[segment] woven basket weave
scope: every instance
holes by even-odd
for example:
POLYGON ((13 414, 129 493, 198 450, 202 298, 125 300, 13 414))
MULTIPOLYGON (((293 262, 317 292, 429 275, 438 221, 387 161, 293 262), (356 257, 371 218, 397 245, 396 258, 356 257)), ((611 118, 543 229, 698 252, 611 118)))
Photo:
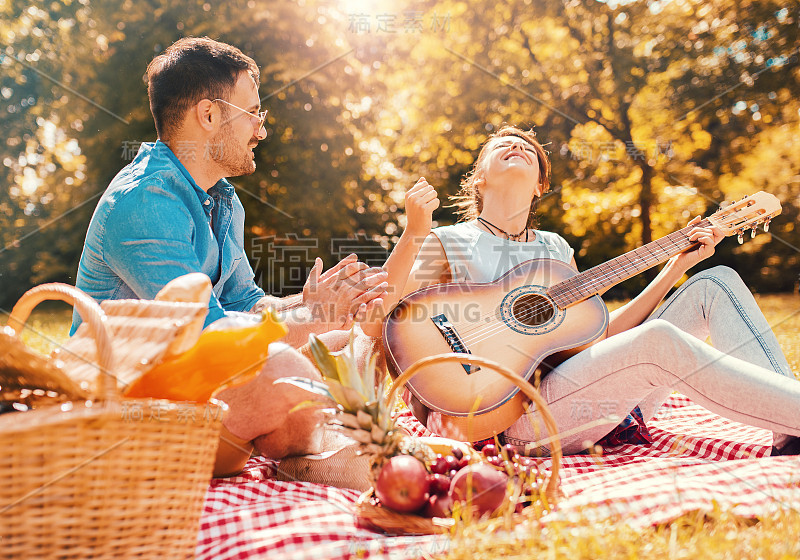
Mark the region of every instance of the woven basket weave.
POLYGON ((30 411, 0 415, 0 519, 0 546, 5 557, 24 558, 32 557, 66 559, 111 558, 190 558, 194 556, 200 514, 214 462, 222 416, 218 406, 151 400, 121 399, 116 388, 112 343, 104 327, 105 315, 92 299, 69 285, 42 285, 26 293, 12 312, 8 325, 19 334, 33 306, 47 299, 60 299, 74 305, 94 334, 97 345, 97 399, 30 411))
MULTIPOLYGON (((451 353, 437 355, 421 359, 412 365, 395 380, 386 398, 391 403, 400 389, 417 373, 424 368, 438 362, 452 362, 473 365, 494 370, 513 383, 533 402, 551 436, 547 442, 551 449, 552 464, 549 478, 545 487, 545 496, 551 506, 555 504, 559 495, 559 475, 562 451, 556 423, 546 403, 535 388, 523 378, 499 363, 469 354, 451 353)), ((396 535, 429 534, 446 531, 455 524, 452 519, 440 518, 427 518, 416 515, 399 513, 380 505, 374 494, 374 489, 370 488, 361 495, 355 506, 356 516, 361 523, 382 530, 387 533, 396 535)))

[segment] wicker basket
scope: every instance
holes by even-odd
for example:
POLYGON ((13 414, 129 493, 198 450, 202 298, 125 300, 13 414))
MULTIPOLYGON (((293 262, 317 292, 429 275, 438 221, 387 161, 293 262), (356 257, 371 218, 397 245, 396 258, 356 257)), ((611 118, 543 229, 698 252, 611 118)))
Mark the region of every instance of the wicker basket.
MULTIPOLYGON (((395 380, 386 398, 391 402, 406 382, 420 370, 437 362, 453 362, 474 365, 494 370, 513 383, 534 403, 546 426, 550 437, 547 442, 551 447, 552 468, 545 489, 545 495, 550 505, 554 505, 558 498, 560 465, 562 457, 561 445, 555 420, 546 403, 533 386, 520 376, 499 363, 469 354, 451 353, 423 358, 412 365, 395 380)), ((356 517, 362 524, 395 535, 430 534, 449 530, 454 524, 454 520, 447 518, 427 518, 411 514, 403 514, 381 506, 374 495, 374 489, 370 488, 361 495, 356 503, 356 517)))
POLYGON ((203 501, 213 468, 222 416, 220 407, 155 400, 120 400, 113 375, 113 348, 104 326, 104 313, 92 299, 69 285, 42 285, 26 293, 12 312, 8 325, 19 334, 33 306, 47 299, 59 299, 72 303, 94 332, 98 350, 98 400, 76 402, 31 411, 0 416, 0 478, 0 543, 5 557, 76 559, 99 558, 193 558, 203 501))

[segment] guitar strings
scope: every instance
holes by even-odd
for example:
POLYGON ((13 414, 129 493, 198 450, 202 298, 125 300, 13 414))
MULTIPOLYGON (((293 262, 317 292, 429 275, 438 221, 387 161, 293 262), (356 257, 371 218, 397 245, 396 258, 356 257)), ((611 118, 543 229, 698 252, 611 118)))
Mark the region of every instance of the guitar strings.
MULTIPOLYGON (((706 217, 695 225, 685 227, 669 235, 665 236, 637 249, 598 266, 593 278, 583 284, 591 289, 585 294, 578 286, 570 287, 571 282, 576 276, 568 278, 550 287, 547 292, 550 301, 527 309, 527 314, 522 314, 517 317, 521 322, 532 317, 536 314, 552 308, 552 300, 567 294, 585 299, 591 296, 594 288, 605 284, 607 279, 620 275, 608 269, 613 268, 612 262, 627 258, 628 262, 619 266, 625 273, 638 268, 638 264, 631 259, 632 254, 652 244, 669 257, 691 247, 692 243, 689 239, 688 233, 695 227, 706 227, 714 224, 706 217), (662 242, 667 242, 666 248, 662 242), (601 267, 606 266, 605 272, 601 267)), ((490 315, 483 317, 483 321, 491 321, 492 317, 503 322, 498 327, 490 325, 484 329, 484 325, 469 325, 463 331, 479 338, 463 338, 464 343, 477 343, 505 330, 504 323, 499 315, 501 310, 497 309, 490 315), (483 338, 479 337, 485 334, 483 338)), ((643 261, 649 267, 664 261, 651 251, 649 254, 638 258, 637 261, 643 261), (653 260, 652 265, 647 261, 653 260)))
MULTIPOLYGON (((552 300, 566 294, 584 296, 577 287, 571 287, 567 286, 574 277, 570 277, 548 289, 549 301, 527 308, 524 314, 518 315, 518 320, 525 320, 553 307, 552 300)), ((478 319, 477 326, 474 322, 461 331, 465 335, 479 336, 488 332, 494 327, 485 323, 498 316, 498 308, 495 311, 478 319)), ((612 272, 599 270, 594 273, 594 277, 590 276, 591 280, 584 282, 584 286, 591 288, 604 284, 607 279, 619 275, 612 272)), ((637 263, 630 261, 620 267, 625 273, 638 268, 637 263)), ((642 257, 640 261, 649 261, 651 257, 642 257)), ((662 257, 655 257, 655 262, 659 262, 662 257)))
MULTIPOLYGON (((577 277, 571 277, 560 282, 551 287, 547 292, 550 301, 528 308, 525 313, 515 317, 522 322, 547 309, 552 309, 553 304, 552 300, 566 294, 576 295, 583 299, 591 297, 594 288, 605 284, 607 280, 620 275, 607 269, 614 267, 610 263, 627 257, 628 261, 619 266, 625 273, 638 268, 638 264, 631 260, 631 253, 648 246, 646 245, 599 266, 606 266, 606 270, 598 268, 591 279, 583 284, 590 288, 589 295, 583 293, 579 287, 569 287, 570 281, 577 277)), ((659 256, 651 252, 647 255, 638 258, 637 261, 644 262, 649 267, 662 262, 662 256, 670 257, 684 250, 693 244, 689 241, 688 233, 692 228, 713 225, 707 218, 697 224, 683 228, 669 235, 652 242, 663 255, 659 256), (665 246, 662 242, 666 242, 670 247, 665 246), (654 260, 652 264, 648 264, 650 260, 654 260), (679 250, 672 254, 675 249, 679 250)), ((475 344, 505 331, 505 323, 499 315, 499 309, 495 309, 494 312, 479 319, 483 323, 468 325, 464 330, 459 329, 459 334, 465 333, 471 336, 462 336, 462 343, 467 344, 475 344), (496 326, 492 324, 492 318, 499 322, 496 326)))
MULTIPOLYGON (((494 312, 481 318, 478 325, 469 325, 464 330, 458 329, 464 344, 476 344, 505 331, 505 322, 498 318, 498 308, 494 312), (499 324, 492 324, 492 317, 496 320, 499 324)), ((564 285, 569 283, 573 276, 551 287, 554 291, 549 293, 550 301, 528 308, 525 313, 516 318, 522 322, 553 307, 552 298, 566 294, 587 298, 592 296, 585 295, 576 287, 568 287, 564 285)), ((619 275, 607 270, 598 269, 593 278, 583 284, 592 290, 596 287, 605 284, 606 280, 619 275)), ((671 249, 682 248, 676 241, 670 238, 692 228, 688 227, 653 242, 658 246, 661 252, 671 253, 662 245, 661 241, 666 241, 675 247, 671 249)), ((617 258, 628 257, 628 263, 623 264, 619 267, 626 273, 639 267, 630 259, 630 255, 626 254, 617 258)), ((661 261, 661 257, 652 253, 640 258, 646 264, 654 258, 653 265, 661 261)), ((687 242, 689 237, 684 234, 679 241, 687 242)))
MULTIPOLYGON (((553 300, 564 295, 577 296, 583 299, 591 297, 594 288, 605 284, 607 280, 620 275, 608 270, 614 266, 609 264, 616 260, 623 264, 619 267, 626 273, 639 267, 631 258, 631 254, 652 244, 657 246, 659 251, 666 254, 667 258, 684 250, 693 244, 689 241, 688 232, 694 227, 705 227, 713 225, 707 217, 696 224, 684 228, 610 261, 596 267, 596 271, 584 285, 590 288, 588 295, 583 293, 579 286, 570 286, 576 276, 568 278, 550 287, 546 292, 550 301, 528 308, 525 315, 520 315, 517 319, 528 319, 541 312, 552 308, 555 302, 553 300), (672 245, 671 250, 667 250, 662 241, 672 245), (673 249, 679 249, 676 253, 670 253, 673 249), (628 259, 627 264, 621 259, 628 259), (605 264, 606 270, 602 268, 605 264)), ((470 325, 458 331, 472 335, 461 339, 464 344, 474 344, 503 332, 505 328, 505 323, 500 316, 500 309, 496 308, 494 312, 479 319, 485 324, 470 325), (492 325, 492 318, 499 322, 499 325, 492 325)), ((637 259, 652 267, 662 261, 661 257, 651 253, 637 259), (651 258, 655 258, 652 264, 647 263, 651 258)))

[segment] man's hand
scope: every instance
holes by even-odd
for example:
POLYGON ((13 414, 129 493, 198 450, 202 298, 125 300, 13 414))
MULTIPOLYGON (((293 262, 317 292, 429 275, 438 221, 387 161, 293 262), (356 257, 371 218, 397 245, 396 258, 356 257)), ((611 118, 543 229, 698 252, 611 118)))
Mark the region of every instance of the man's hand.
POLYGON ((313 321, 323 328, 319 332, 330 330, 348 329, 354 321, 362 319, 370 309, 381 304, 387 289, 387 274, 383 269, 371 267, 357 260, 356 255, 349 255, 327 271, 322 272, 323 264, 321 259, 317 258, 303 289, 303 305, 311 312, 313 321))
POLYGON ((407 225, 404 231, 413 236, 424 238, 430 233, 432 224, 432 214, 435 209, 439 207, 439 201, 437 193, 433 187, 427 183, 424 177, 421 177, 412 188, 408 190, 405 196, 405 211, 407 219, 407 225))
MULTIPOLYGON (((703 260, 713 255, 715 251, 715 246, 726 236, 716 227, 695 227, 690 231, 689 238, 690 241, 699 243, 698 247, 680 254, 674 257, 674 265, 683 272, 685 272, 703 260)), ((693 225, 701 221, 701 217, 697 216, 687 225, 693 225)))

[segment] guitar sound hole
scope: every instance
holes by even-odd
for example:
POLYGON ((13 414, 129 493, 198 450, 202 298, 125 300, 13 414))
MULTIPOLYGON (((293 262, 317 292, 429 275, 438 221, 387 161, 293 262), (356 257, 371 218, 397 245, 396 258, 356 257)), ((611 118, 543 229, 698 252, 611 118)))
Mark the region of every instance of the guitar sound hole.
POLYGON ((515 300, 512 307, 512 314, 516 320, 528 326, 536 326, 545 323, 553 318, 555 310, 552 304, 548 298, 537 294, 525 294, 515 300))

